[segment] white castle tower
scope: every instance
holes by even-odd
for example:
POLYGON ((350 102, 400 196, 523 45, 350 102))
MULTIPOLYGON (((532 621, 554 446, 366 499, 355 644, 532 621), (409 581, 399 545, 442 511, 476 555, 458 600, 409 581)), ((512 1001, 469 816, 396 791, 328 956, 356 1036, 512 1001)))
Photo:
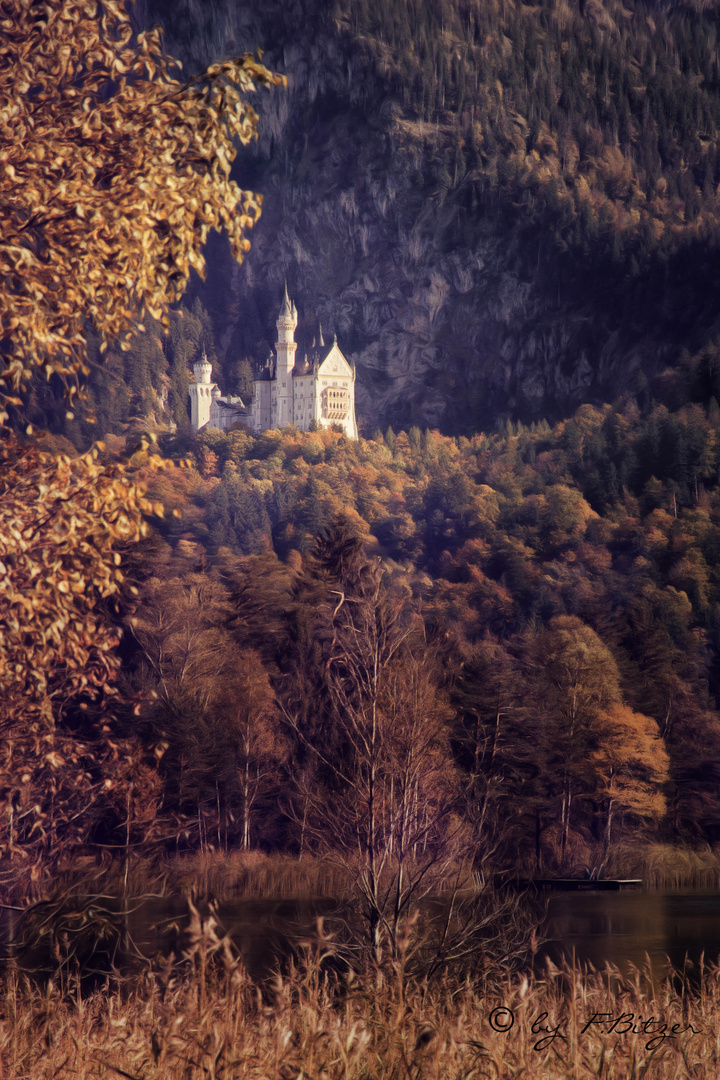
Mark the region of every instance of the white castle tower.
POLYGON ((295 304, 290 301, 286 283, 283 301, 276 323, 277 332, 276 353, 277 358, 276 373, 277 377, 289 374, 294 366, 297 347, 294 337, 298 322, 298 316, 295 304))
POLYGON ((272 428, 294 425, 302 431, 339 425, 350 439, 358 439, 355 415, 355 371, 340 351, 336 337, 328 347, 320 329, 309 350, 298 364, 295 357, 297 346, 294 337, 298 321, 296 305, 291 303, 286 285, 280 311, 276 322, 277 336, 274 359, 270 358, 254 382, 254 400, 252 410, 252 428, 257 433, 272 428))
POLYGON ((276 322, 277 331, 276 352, 276 368, 275 373, 276 381, 274 406, 271 427, 281 427, 293 422, 293 400, 294 396, 293 375, 297 345, 294 336, 298 321, 296 306, 290 302, 286 283, 282 306, 276 322))
POLYGON ((195 383, 189 385, 188 390, 191 401, 191 421, 194 428, 198 430, 207 425, 210 418, 210 410, 213 399, 220 396, 220 391, 216 384, 212 382, 212 366, 207 357, 204 346, 202 359, 193 365, 193 371, 195 378, 195 383))

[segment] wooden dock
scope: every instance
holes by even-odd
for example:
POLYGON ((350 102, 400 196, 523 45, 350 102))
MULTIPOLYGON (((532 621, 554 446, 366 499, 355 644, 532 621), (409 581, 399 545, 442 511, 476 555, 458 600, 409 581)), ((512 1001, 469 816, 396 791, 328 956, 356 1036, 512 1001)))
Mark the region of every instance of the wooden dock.
POLYGON ((581 878, 522 878, 508 881, 507 884, 523 889, 536 889, 540 891, 615 891, 641 888, 643 884, 643 879, 603 879, 581 878))

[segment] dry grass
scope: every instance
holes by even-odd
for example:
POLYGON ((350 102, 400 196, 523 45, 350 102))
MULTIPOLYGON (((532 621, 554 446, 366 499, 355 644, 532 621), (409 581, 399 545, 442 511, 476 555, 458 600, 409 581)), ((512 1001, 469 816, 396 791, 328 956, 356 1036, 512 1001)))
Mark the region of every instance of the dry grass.
POLYGON ((642 878, 646 888, 665 889, 691 889, 720 891, 720 851, 707 848, 697 850, 669 845, 649 844, 641 848, 631 847, 620 847, 613 854, 604 872, 604 877, 621 877, 642 878))
POLYGON ((259 992, 228 953, 215 969, 195 954, 193 972, 182 977, 167 971, 86 999, 51 986, 43 990, 17 986, 11 977, 0 996, 0 1056, 3 1080, 80 1080, 123 1076, 148 1080, 229 1080, 233 1078, 321 1078, 325 1080, 410 1080, 531 1077, 535 1080, 641 1080, 646 1076, 655 1080, 716 1080, 720 1070, 720 981, 715 973, 706 976, 696 996, 679 997, 666 985, 644 995, 642 977, 624 983, 616 973, 549 972, 543 979, 510 979, 485 994, 470 985, 406 986, 393 977, 361 984, 324 982, 315 963, 259 992), (585 1025, 598 1013, 654 1020, 678 1027, 674 1038, 659 1039, 659 1022, 646 1033, 608 1031, 600 1024, 585 1025), (492 1029, 508 1022, 511 1014, 492 1011, 511 1008, 515 1021, 509 1034, 492 1029))
POLYGON ((299 859, 281 854, 269 856, 256 852, 213 853, 195 854, 168 860, 160 870, 164 875, 164 889, 172 893, 194 892, 198 896, 214 896, 220 899, 238 898, 251 899, 282 899, 303 900, 321 897, 344 897, 351 891, 351 879, 341 867, 329 861, 310 858, 299 859))
MULTIPOLYGON (((127 879, 127 895, 134 896, 153 894, 166 896, 191 894, 196 897, 213 897, 219 900, 247 899, 306 900, 328 897, 340 900, 355 892, 353 869, 338 859, 307 856, 300 859, 289 855, 234 851, 215 851, 149 859, 137 859, 131 863, 127 879)), ((55 869, 34 885, 19 873, 16 882, 5 884, 4 897, 20 902, 59 895, 106 893, 121 896, 125 891, 124 866, 120 859, 108 864, 92 858, 77 858, 55 869)), ((433 892, 440 894, 446 890, 461 888, 471 891, 477 884, 467 866, 450 865, 434 876, 424 875, 433 892)))
POLYGON ((289 855, 268 855, 258 852, 226 852, 218 851, 156 858, 138 858, 131 861, 126 883, 124 865, 120 858, 108 863, 93 857, 75 857, 72 861, 52 867, 33 880, 19 868, 13 875, 9 870, 0 881, 0 889, 5 900, 20 903, 43 899, 49 896, 102 893, 136 896, 152 894, 165 896, 191 894, 197 897, 214 897, 218 899, 286 899, 301 900, 323 897, 342 898, 352 890, 352 878, 340 865, 329 860, 308 857, 301 860, 289 855))
MULTIPOLYGON (((353 874, 336 861, 308 856, 300 860, 290 855, 218 851, 153 859, 139 858, 131 863, 127 883, 127 894, 136 896, 149 894, 170 895, 186 894, 223 899, 253 899, 304 900, 326 897, 341 899, 353 892, 353 874)), ((720 890, 720 852, 709 848, 699 850, 662 844, 649 844, 641 846, 618 846, 603 871, 603 877, 642 878, 646 888, 720 890)), ((60 894, 88 894, 100 892, 122 895, 124 891, 124 866, 120 858, 108 865, 92 857, 76 857, 73 861, 33 880, 20 870, 0 876, 0 889, 5 899, 20 902, 60 894)), ((434 881, 434 891, 441 894, 445 888, 457 887, 458 882, 451 867, 453 881, 434 881)), ((462 868, 460 885, 469 891, 476 884, 466 870, 462 868)))

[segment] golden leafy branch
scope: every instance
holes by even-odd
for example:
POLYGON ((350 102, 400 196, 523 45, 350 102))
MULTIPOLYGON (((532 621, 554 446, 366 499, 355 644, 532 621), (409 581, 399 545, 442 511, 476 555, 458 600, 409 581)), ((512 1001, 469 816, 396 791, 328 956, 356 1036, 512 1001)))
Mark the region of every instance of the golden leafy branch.
POLYGON ((159 29, 134 36, 128 15, 117 0, 0 0, 0 221, 0 349, 5 368, 0 370, 0 391, 18 394, 36 368, 71 376, 86 369, 86 343, 82 327, 90 316, 105 342, 129 331, 142 308, 158 319, 186 287, 191 267, 204 274, 203 246, 211 229, 225 229, 238 261, 250 247, 246 234, 260 216, 261 196, 240 189, 229 176, 238 143, 246 144, 257 135, 257 115, 244 99, 257 85, 283 82, 249 55, 214 65, 190 82, 180 83, 173 72, 180 66, 163 54, 159 29))

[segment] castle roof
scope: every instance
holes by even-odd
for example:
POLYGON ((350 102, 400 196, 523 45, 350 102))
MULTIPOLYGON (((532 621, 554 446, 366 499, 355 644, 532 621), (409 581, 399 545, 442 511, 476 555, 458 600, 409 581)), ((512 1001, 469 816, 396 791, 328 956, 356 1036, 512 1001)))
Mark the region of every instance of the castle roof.
POLYGON ((306 352, 302 360, 297 360, 293 368, 292 373, 293 377, 300 377, 312 374, 313 366, 306 352))
POLYGON ((321 347, 312 347, 309 353, 305 354, 303 361, 299 365, 297 362, 293 370, 293 377, 298 376, 303 376, 312 373, 314 364, 322 364, 334 347, 334 342, 328 346, 321 342, 321 347))
POLYGON ((272 352, 271 352, 266 359, 264 367, 256 371, 254 378, 254 381, 271 381, 273 372, 274 356, 272 352))
MULTIPOLYGON (((312 374, 315 363, 319 366, 325 361, 337 344, 337 336, 334 335, 332 343, 323 345, 318 348, 313 342, 313 347, 303 356, 302 360, 298 358, 292 370, 292 377, 302 377, 312 374)), ((274 358, 271 354, 263 367, 256 372, 254 381, 270 382, 275 380, 274 369, 274 358)))
POLYGON ((279 316, 280 318, 285 317, 292 317, 294 313, 294 304, 291 305, 287 285, 287 281, 285 284, 284 297, 279 316))

